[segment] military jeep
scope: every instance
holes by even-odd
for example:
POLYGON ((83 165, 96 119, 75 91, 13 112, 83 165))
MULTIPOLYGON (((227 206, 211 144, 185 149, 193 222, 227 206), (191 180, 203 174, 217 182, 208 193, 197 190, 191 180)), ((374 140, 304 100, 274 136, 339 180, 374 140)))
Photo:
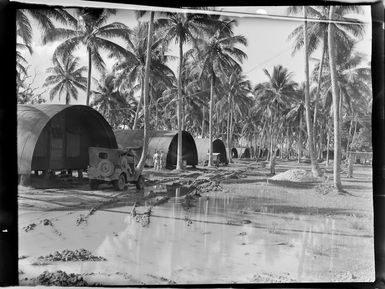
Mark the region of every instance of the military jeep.
POLYGON ((132 183, 136 184, 136 188, 140 190, 144 189, 144 180, 142 175, 135 172, 136 159, 133 153, 128 149, 113 149, 97 147, 89 147, 89 158, 88 175, 90 187, 92 189, 97 189, 98 185, 102 183, 109 183, 113 185, 115 189, 120 191, 123 190, 127 183, 132 183))

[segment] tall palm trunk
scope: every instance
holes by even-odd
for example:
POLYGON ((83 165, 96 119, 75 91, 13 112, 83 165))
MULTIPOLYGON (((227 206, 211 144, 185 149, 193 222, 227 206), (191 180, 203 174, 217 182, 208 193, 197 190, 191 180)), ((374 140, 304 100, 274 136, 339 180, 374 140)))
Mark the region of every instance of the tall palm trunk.
MULTIPOLYGON (((333 176, 334 180, 333 181, 335 187, 338 191, 342 191, 342 187, 340 175, 341 153, 341 134, 339 112, 339 98, 340 96, 338 88, 337 77, 336 64, 335 60, 336 56, 336 50, 334 38, 334 28, 333 24, 329 23, 328 26, 328 36, 329 58, 330 72, 331 76, 332 92, 333 99, 334 133, 334 153, 333 176)), ((333 19, 334 14, 335 6, 330 6, 329 19, 333 19)))
POLYGON ((65 99, 66 105, 69 105, 70 103, 70 95, 68 91, 68 89, 66 93, 66 98, 65 99))
MULTIPOLYGON (((349 131, 347 139, 346 151, 346 155, 348 154, 350 143, 351 136, 353 125, 353 117, 350 122, 349 129, 349 131)), ((354 114, 353 115, 354 117, 354 114)))
POLYGON ((329 156, 330 140, 330 130, 328 126, 327 131, 327 147, 326 160, 325 164, 327 168, 329 165, 329 156))
POLYGON ((149 139, 148 136, 148 104, 147 104, 149 96, 149 78, 151 62, 151 52, 152 42, 153 28, 154 12, 151 12, 149 25, 148 30, 147 48, 146 57, 145 75, 144 80, 144 86, 143 105, 144 121, 143 119, 144 129, 144 137, 142 154, 136 169, 140 173, 143 169, 147 158, 148 144, 149 139))
POLYGON ((229 144, 228 144, 230 152, 230 159, 232 164, 233 162, 233 160, 231 156, 231 153, 233 145, 233 130, 234 132, 233 123, 233 112, 234 96, 231 96, 230 105, 230 133, 229 144))
POLYGON ((204 136, 205 120, 205 106, 203 106, 202 113, 202 117, 201 132, 201 138, 205 137, 204 136))
POLYGON ((231 95, 229 92, 228 97, 228 101, 229 109, 227 115, 227 148, 228 160, 230 164, 232 161, 231 153, 230 140, 230 136, 231 128, 230 130, 231 116, 231 95))
POLYGON ((307 139, 307 144, 310 156, 312 173, 314 177, 320 176, 320 171, 318 163, 315 154, 314 148, 314 144, 313 127, 311 121, 310 103, 309 86, 309 61, 308 57, 307 28, 307 10, 304 5, 304 16, 305 20, 304 27, 304 37, 305 59, 305 75, 306 79, 305 94, 306 121, 308 138, 307 139))
POLYGON ((273 176, 275 173, 275 156, 276 156, 274 140, 274 129, 273 122, 274 124, 273 117, 271 119, 271 127, 270 144, 270 172, 273 176))
POLYGON ((326 33, 324 33, 323 42, 323 48, 322 53, 319 70, 318 78, 317 89, 315 97, 314 111, 313 122, 313 129, 314 139, 314 143, 316 143, 316 137, 315 137, 317 134, 317 123, 318 105, 320 93, 321 80, 324 62, 325 55, 326 51, 326 43, 327 39, 326 37, 326 33))
POLYGON ((143 98, 144 92, 144 80, 142 76, 141 81, 141 93, 138 105, 135 113, 134 122, 132 128, 132 130, 135 130, 137 127, 138 119, 139 117, 139 113, 142 107, 143 98))
POLYGON ((323 143, 325 132, 324 125, 321 125, 320 130, 319 146, 318 153, 318 159, 320 160, 322 159, 322 155, 323 147, 324 141, 323 143))
POLYGON ((183 44, 181 39, 179 39, 179 61, 178 82, 178 91, 177 106, 178 128, 178 133, 177 154, 177 160, 176 169, 181 171, 182 167, 182 161, 183 163, 182 154, 182 101, 182 75, 183 53, 183 44))
POLYGON ((298 144, 298 148, 297 146, 298 154, 298 162, 299 164, 301 160, 302 146, 302 140, 301 136, 302 132, 302 112, 300 115, 299 127, 298 144))
POLYGON ((87 87, 87 94, 86 105, 89 106, 90 99, 90 95, 91 79, 92 61, 91 55, 91 51, 90 47, 87 48, 88 56, 88 70, 87 87))
POLYGON ((211 167, 213 163, 212 163, 213 141, 213 130, 212 126, 213 118, 213 110, 214 84, 214 77, 215 76, 211 75, 210 92, 210 99, 209 118, 209 142, 210 146, 209 155, 208 167, 211 167))
POLYGON ((182 109, 182 116, 181 129, 182 131, 185 130, 186 114, 185 115, 186 109, 186 103, 183 95, 181 98, 182 107, 181 105, 182 109))
POLYGON ((155 113, 156 111, 155 115, 156 113, 155 124, 155 130, 158 130, 158 102, 156 102, 155 105, 155 111, 156 109, 155 113))

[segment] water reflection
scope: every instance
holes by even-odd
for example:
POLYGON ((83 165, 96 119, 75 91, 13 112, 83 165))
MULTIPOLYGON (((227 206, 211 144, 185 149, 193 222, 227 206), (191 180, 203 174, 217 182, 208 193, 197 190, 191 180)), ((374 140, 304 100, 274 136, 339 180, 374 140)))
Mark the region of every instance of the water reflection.
POLYGON ((113 272, 128 272, 140 280, 148 280, 149 275, 182 283, 205 283, 254 282, 253 276, 255 272, 274 272, 278 275, 283 272, 293 281, 302 281, 319 270, 333 271, 335 258, 339 258, 335 243, 335 220, 328 218, 320 220, 303 216, 297 219, 289 218, 276 221, 278 215, 274 216, 259 214, 243 214, 245 203, 233 197, 215 198, 199 198, 193 207, 186 210, 180 205, 183 200, 181 190, 176 189, 172 201, 153 209, 150 226, 144 227, 132 220, 129 215, 125 220, 126 228, 116 236, 108 235, 97 249, 97 254, 109 259, 111 266, 102 269, 101 264, 92 264, 94 270, 107 270, 113 272), (300 232, 287 229, 294 226, 300 220, 300 232), (277 224, 275 228, 271 228, 273 223, 277 224), (250 222, 242 222, 248 218, 250 222))

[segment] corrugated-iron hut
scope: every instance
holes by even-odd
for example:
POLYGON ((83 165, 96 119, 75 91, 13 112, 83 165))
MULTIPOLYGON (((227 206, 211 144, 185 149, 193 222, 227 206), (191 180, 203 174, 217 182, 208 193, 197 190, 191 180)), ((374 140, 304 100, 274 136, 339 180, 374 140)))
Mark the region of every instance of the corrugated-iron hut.
POLYGON ((249 158, 251 157, 250 148, 244 147, 235 147, 237 148, 232 148, 232 157, 235 158, 249 158))
POLYGON ((75 170, 86 169, 89 161, 88 152, 88 147, 93 146, 97 146, 109 148, 118 148, 113 131, 108 123, 100 113, 88 106, 80 105, 64 105, 49 104, 45 105, 18 105, 18 125, 17 129, 18 139, 18 174, 29 176, 32 170, 38 171, 53 170, 75 170))
POLYGON ((234 158, 238 158, 238 152, 236 148, 234 146, 231 150, 231 157, 234 158))
MULTIPOLYGON (((166 157, 165 158, 166 162, 165 164, 166 168, 172 168, 176 165, 177 159, 177 149, 178 135, 177 131, 149 131, 149 137, 148 152, 146 160, 146 166, 153 166, 153 156, 156 151, 163 151, 166 157)), ((118 130, 114 131, 116 138, 119 147, 124 148, 130 147, 131 148, 143 147, 143 130, 118 130)), ((198 157, 196 145, 193 137, 186 131, 182 131, 182 157, 184 162, 188 165, 194 166, 198 164, 198 157)))
MULTIPOLYGON (((195 141, 198 153, 198 162, 200 163, 204 163, 207 159, 208 161, 208 157, 207 153, 209 152, 210 144, 210 140, 207 138, 195 138, 195 141)), ((216 138, 213 142, 213 153, 220 153, 219 158, 220 158, 220 162, 224 164, 228 164, 228 160, 226 150, 226 148, 222 140, 216 138)))

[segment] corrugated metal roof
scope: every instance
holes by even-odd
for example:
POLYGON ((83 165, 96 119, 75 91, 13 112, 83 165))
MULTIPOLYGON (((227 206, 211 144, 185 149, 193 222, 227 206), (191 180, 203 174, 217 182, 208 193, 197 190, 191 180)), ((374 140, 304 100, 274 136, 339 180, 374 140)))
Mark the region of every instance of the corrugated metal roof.
POLYGON ((236 147, 236 148, 238 155, 239 158, 250 158, 250 149, 247 147, 236 147))
MULTIPOLYGON (((153 166, 153 156, 156 151, 163 151, 165 155, 168 154, 171 149, 171 144, 174 138, 177 137, 177 131, 148 131, 149 137, 148 151, 146 161, 146 166, 153 166)), ((143 147, 143 130, 115 130, 114 132, 119 147, 123 148, 132 147, 143 147)), ((193 147, 195 150, 190 154, 194 160, 190 160, 188 163, 196 165, 198 161, 198 158, 195 143, 193 138, 187 131, 182 131, 184 141, 194 142, 193 147)))
MULTIPOLYGON (((208 161, 208 155, 206 154, 210 151, 209 150, 210 143, 208 138, 196 138, 194 139, 196 144, 198 155, 198 162, 200 163, 204 163, 207 159, 208 161)), ((220 153, 220 159, 222 163, 228 163, 227 154, 225 146, 222 140, 216 138, 213 142, 213 153, 220 153)))
POLYGON ((19 174, 30 174, 33 155, 36 144, 43 130, 49 121, 58 114, 65 110, 78 111, 87 114, 87 118, 90 117, 94 118, 96 123, 105 130, 105 134, 109 137, 111 143, 111 147, 117 147, 115 138, 111 128, 103 116, 91 107, 82 105, 67 105, 46 104, 42 105, 18 105, 18 123, 17 127, 18 141, 18 168, 19 174))

